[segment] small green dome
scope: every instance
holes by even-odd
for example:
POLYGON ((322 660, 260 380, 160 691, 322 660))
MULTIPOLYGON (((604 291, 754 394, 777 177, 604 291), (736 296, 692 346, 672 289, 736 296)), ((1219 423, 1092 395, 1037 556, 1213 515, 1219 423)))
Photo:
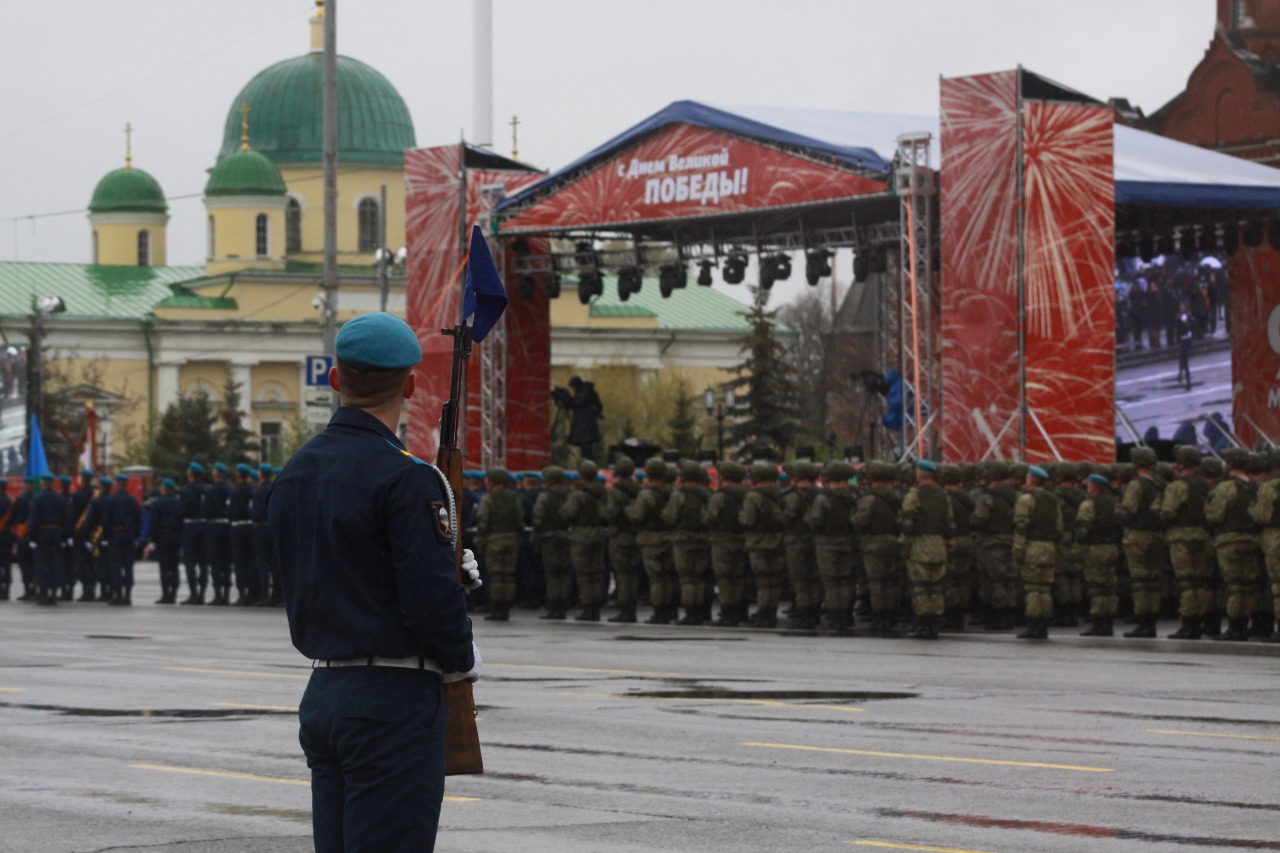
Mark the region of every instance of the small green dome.
POLYGON ((125 167, 110 172, 100 180, 94 190, 88 209, 94 213, 116 211, 151 212, 164 213, 168 209, 162 189, 156 179, 144 170, 130 167, 125 167))
POLYGON ((283 196, 286 192, 286 186, 276 165, 267 157, 255 150, 241 150, 221 159, 211 171, 205 189, 205 196, 231 196, 242 195, 265 196, 283 196))
MULTIPOLYGON (((235 98, 227 115, 219 160, 234 154, 241 146, 241 104, 250 105, 250 134, 252 147, 276 163, 322 163, 323 97, 323 53, 314 52, 274 64, 256 75, 235 98)), ((403 165, 403 150, 417 146, 409 110, 393 85, 377 70, 353 58, 338 56, 339 121, 338 126, 339 164, 403 165)))

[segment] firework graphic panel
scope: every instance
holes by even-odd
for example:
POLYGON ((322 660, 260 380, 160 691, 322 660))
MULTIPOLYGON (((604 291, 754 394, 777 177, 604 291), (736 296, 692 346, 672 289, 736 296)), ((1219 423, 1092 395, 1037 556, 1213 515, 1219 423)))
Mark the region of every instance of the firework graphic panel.
POLYGON ((1242 244, 1227 264, 1229 288, 1228 308, 1232 343, 1232 428, 1247 446, 1253 446, 1261 439, 1280 443, 1280 255, 1265 242, 1255 249, 1242 244))

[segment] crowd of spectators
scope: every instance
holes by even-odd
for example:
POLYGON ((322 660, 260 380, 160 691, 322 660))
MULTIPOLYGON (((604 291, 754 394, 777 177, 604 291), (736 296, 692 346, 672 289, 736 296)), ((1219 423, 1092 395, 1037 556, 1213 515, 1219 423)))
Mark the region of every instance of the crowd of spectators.
POLYGON ((1116 348, 1119 353, 1178 346, 1180 338, 1180 317, 1185 313, 1190 317, 1193 337, 1197 340, 1218 335, 1220 325, 1225 329, 1227 284, 1225 271, 1218 260, 1210 255, 1200 259, 1185 259, 1179 255, 1163 255, 1147 263, 1138 258, 1120 259, 1116 284, 1116 348))

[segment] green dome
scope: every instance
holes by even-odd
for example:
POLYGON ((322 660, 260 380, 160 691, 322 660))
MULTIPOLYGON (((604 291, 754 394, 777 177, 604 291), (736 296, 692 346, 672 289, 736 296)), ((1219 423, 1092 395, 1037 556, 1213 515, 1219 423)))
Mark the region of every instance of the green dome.
MULTIPOLYGON (((241 104, 249 104, 249 134, 252 147, 276 163, 321 163, 323 158, 322 130, 323 110, 322 99, 323 53, 314 52, 269 66, 253 78, 233 101, 226 120, 219 160, 237 152, 241 141, 241 104)), ((338 56, 339 121, 338 132, 339 164, 402 165, 404 149, 416 147, 413 124, 405 103, 391 83, 375 69, 353 58, 338 56)))
POLYGON ((267 157, 255 150, 241 150, 221 159, 211 171, 205 189, 205 196, 232 196, 241 195, 264 196, 283 196, 287 191, 277 166, 267 157))
POLYGON ((102 178, 95 188, 88 208, 92 213, 115 211, 152 212, 162 213, 167 212, 167 205, 160 184, 146 171, 130 167, 113 170, 102 178))

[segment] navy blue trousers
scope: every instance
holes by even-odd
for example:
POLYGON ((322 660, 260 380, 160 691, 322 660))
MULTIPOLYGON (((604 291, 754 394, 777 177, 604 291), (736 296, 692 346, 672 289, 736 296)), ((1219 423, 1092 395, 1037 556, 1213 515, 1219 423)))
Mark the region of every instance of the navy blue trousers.
POLYGON ((185 520, 181 529, 181 550, 182 560, 185 565, 188 584, 192 592, 203 593, 208 584, 209 576, 209 568, 205 552, 204 536, 205 526, 203 522, 198 520, 185 520))
POLYGON ((441 676, 431 671, 388 667, 346 667, 314 670, 300 705, 300 742, 312 773, 313 833, 316 853, 401 853, 433 851, 444 788, 444 718, 441 676))

